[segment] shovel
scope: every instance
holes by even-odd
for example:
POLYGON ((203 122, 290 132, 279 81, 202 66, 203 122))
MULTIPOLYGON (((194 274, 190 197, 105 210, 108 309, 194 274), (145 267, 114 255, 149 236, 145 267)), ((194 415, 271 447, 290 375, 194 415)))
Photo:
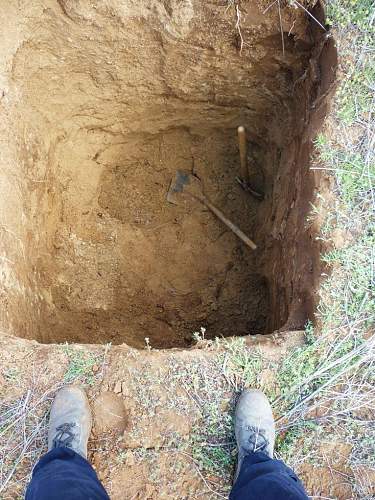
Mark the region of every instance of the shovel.
POLYGON ((182 204, 186 204, 187 201, 192 198, 200 202, 208 208, 212 212, 235 234, 249 247, 254 250, 257 248, 254 242, 243 233, 237 226, 224 216, 224 215, 218 208, 213 205, 204 193, 202 184, 199 178, 188 172, 178 170, 171 182, 167 197, 167 201, 177 205, 182 204))

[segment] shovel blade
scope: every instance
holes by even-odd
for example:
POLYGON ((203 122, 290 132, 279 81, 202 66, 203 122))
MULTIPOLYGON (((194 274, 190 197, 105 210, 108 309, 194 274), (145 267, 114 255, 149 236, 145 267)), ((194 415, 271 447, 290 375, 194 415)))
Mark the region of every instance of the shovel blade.
POLYGON ((181 170, 177 170, 174 177, 171 181, 168 191, 167 196, 167 202, 175 204, 173 205, 178 205, 185 202, 186 198, 184 195, 184 191, 185 187, 191 183, 190 174, 181 170))

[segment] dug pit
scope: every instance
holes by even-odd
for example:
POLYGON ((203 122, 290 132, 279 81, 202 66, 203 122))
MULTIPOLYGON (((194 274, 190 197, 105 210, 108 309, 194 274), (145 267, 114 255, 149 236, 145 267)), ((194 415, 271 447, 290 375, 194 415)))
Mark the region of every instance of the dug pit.
POLYGON ((13 334, 42 342, 123 343, 142 348, 147 337, 152 347, 179 347, 191 344, 194 332, 205 326, 207 337, 266 333, 278 328, 300 328, 314 308, 314 292, 319 274, 319 247, 314 238, 315 228, 306 226, 305 218, 321 179, 308 169, 312 141, 323 120, 334 78, 335 48, 317 21, 324 22, 320 5, 311 9, 316 21, 302 8, 282 6, 282 37, 278 9, 263 1, 232 3, 171 0, 87 2, 83 0, 34 1, 20 9, 10 5, 3 23, 7 34, 2 49, 1 156, 1 327, 13 334), (253 252, 198 202, 182 208, 165 201, 169 183, 177 169, 189 170, 202 179, 208 197, 259 246, 253 252), (252 197, 235 181, 240 169, 236 130, 239 125, 247 127, 251 184, 264 193, 263 202, 252 197))

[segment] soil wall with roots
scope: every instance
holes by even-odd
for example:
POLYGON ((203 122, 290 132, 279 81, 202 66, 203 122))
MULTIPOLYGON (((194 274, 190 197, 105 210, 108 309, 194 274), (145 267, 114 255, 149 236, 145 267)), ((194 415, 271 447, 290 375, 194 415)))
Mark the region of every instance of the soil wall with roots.
MULTIPOLYGON (((305 220, 321 178, 308 169, 313 139, 324 117, 335 77, 336 55, 332 39, 302 8, 283 9, 281 38, 278 10, 264 1, 242 2, 238 11, 230 3, 170 0, 89 2, 82 0, 38 0, 27 3, 9 2, 1 7, 3 33, 0 79, 1 147, 0 196, 0 327, 14 335, 43 342, 124 343, 141 348, 147 336, 154 347, 182 347, 190 344, 193 332, 204 326, 208 337, 268 333, 279 328, 300 328, 314 309, 314 295, 320 273, 316 228, 306 226, 305 220), (251 251, 197 201, 184 208, 166 203, 166 192, 176 169, 190 170, 202 180, 207 196, 257 244, 257 251, 251 251), (236 130, 240 124, 247 128, 251 185, 264 193, 264 201, 255 200, 235 182, 240 169, 236 130)), ((310 12, 323 23, 323 11, 318 3, 310 12)))

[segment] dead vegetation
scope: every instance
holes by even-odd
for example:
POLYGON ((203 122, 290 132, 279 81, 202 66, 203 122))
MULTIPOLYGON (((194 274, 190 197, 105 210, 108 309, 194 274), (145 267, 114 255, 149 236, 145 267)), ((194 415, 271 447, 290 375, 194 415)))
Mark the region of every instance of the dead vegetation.
MULTIPOLYGON (((47 440, 47 429, 49 410, 55 391, 62 385, 52 386, 42 393, 37 378, 29 389, 16 400, 0 402, 0 489, 1 496, 10 487, 10 492, 14 488, 19 494, 23 491, 24 487, 30 476, 30 469, 45 451, 47 440)), ((12 498, 9 496, 0 498, 12 498)))

